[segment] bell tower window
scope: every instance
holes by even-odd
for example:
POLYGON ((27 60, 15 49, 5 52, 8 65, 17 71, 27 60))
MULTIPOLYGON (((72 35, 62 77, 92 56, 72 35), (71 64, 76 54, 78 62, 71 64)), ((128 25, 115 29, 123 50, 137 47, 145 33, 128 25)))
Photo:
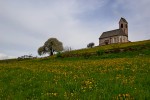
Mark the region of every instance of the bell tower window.
POLYGON ((123 24, 121 24, 121 28, 123 28, 123 24))
POLYGON ((128 28, 127 24, 126 23, 126 28, 128 28))

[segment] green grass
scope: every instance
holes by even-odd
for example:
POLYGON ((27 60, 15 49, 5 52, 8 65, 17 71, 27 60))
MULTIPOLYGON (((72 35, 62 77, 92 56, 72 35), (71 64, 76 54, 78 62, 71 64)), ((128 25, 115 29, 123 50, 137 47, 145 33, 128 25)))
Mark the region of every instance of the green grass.
POLYGON ((120 48, 133 47, 137 47, 138 49, 139 45, 141 48, 141 46, 145 46, 150 45, 150 40, 144 40, 146 41, 133 42, 118 44, 114 44, 103 46, 98 46, 93 48, 89 48, 77 50, 71 51, 71 54, 81 54, 86 52, 87 53, 94 53, 98 51, 99 50, 107 50, 116 48, 120 48))
MULTIPOLYGON (((143 41, 141 42, 125 44, 124 43, 124 47, 122 45, 118 48, 140 48, 138 45, 143 45, 147 47, 143 49, 137 49, 133 51, 120 52, 116 53, 111 53, 100 55, 91 55, 88 59, 82 56, 78 57, 64 58, 54 58, 52 57, 44 59, 39 59, 15 60, 8 60, 0 61, 0 100, 24 100, 28 99, 49 100, 109 100, 113 99, 126 100, 134 99, 139 100, 146 100, 150 99, 150 58, 149 41, 143 41)), ((102 46, 106 50, 110 49, 109 46, 102 46)), ((95 47, 89 51, 87 52, 94 52, 95 47)), ((72 51, 78 53, 80 51, 72 51)), ((101 47, 96 47, 97 48, 101 47)))
POLYGON ((66 58, 67 57, 82 57, 80 56, 87 58, 90 56, 102 55, 101 54, 101 53, 104 54, 113 53, 122 52, 123 49, 123 52, 128 51, 138 51, 143 50, 147 49, 146 50, 150 49, 150 40, 144 40, 146 41, 132 42, 120 44, 114 44, 103 46, 99 46, 92 48, 87 48, 78 50, 74 50, 69 52, 65 52, 60 55, 60 54, 56 56, 60 56, 59 57, 61 56, 66 58))

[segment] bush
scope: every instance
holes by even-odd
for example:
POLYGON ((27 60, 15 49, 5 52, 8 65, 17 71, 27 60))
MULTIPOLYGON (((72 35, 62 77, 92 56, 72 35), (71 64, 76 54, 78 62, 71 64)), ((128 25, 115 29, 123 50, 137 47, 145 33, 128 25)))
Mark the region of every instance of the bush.
POLYGON ((57 58, 62 58, 63 57, 61 52, 58 52, 56 55, 57 58))
POLYGON ((94 47, 95 44, 92 42, 93 43, 89 43, 87 46, 87 48, 91 48, 94 47))
POLYGON ((98 56, 102 55, 106 52, 103 50, 98 50, 96 53, 98 56))

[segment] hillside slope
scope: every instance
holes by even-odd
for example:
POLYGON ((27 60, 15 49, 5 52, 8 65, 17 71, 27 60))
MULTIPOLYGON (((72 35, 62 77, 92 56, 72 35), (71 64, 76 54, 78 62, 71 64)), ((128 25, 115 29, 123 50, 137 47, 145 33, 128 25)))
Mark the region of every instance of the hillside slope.
POLYGON ((78 50, 70 51, 72 52, 67 52, 63 53, 63 56, 66 57, 73 57, 78 56, 76 57, 87 55, 87 54, 90 55, 100 55, 97 53, 102 52, 105 54, 112 53, 116 53, 130 51, 138 51, 143 50, 145 49, 150 50, 150 40, 144 40, 146 41, 132 42, 120 44, 114 44, 103 46, 99 46, 92 48, 87 48, 78 50))
POLYGON ((74 100, 78 99, 83 100, 108 100, 112 99, 116 100, 117 99, 126 100, 126 99, 146 100, 150 98, 150 48, 150 41, 144 41, 132 43, 122 44, 118 46, 111 46, 111 45, 100 47, 96 47, 91 49, 87 49, 69 52, 69 57, 62 53, 63 57, 53 57, 38 59, 13 60, 8 60, 0 61, 0 99, 5 100, 5 99, 12 100, 10 99, 21 100, 31 99, 58 100, 74 100), (104 52, 97 55, 97 51, 101 51, 105 51, 104 52), (90 54, 87 60, 87 55, 85 54, 90 54), (77 54, 79 56, 73 56, 77 54))

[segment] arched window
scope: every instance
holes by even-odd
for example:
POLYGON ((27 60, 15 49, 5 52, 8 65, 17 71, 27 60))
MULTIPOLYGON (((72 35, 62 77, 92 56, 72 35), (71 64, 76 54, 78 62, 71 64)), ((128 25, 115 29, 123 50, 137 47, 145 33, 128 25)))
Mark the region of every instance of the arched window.
POLYGON ((114 43, 116 43, 116 38, 114 38, 114 43))
POLYGON ((125 36, 123 39, 123 42, 125 42, 125 36))
POLYGON ((121 28, 123 28, 123 24, 121 24, 121 28))
POLYGON ((120 38, 120 43, 122 43, 122 38, 120 38))
POLYGON ((126 28, 128 28, 127 24, 126 23, 126 28))

